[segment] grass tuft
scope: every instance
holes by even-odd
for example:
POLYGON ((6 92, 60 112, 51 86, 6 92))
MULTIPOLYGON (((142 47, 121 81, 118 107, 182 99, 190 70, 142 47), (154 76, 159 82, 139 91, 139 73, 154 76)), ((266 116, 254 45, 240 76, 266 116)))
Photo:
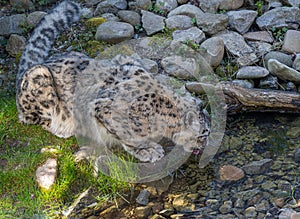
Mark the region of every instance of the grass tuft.
POLYGON ((16 105, 14 97, 0 94, 0 198, 0 218, 32 218, 36 217, 43 218, 55 218, 65 209, 70 206, 78 195, 89 187, 93 186, 103 201, 114 200, 124 191, 129 188, 129 183, 122 182, 100 174, 96 179, 93 175, 93 166, 87 162, 82 162, 76 163, 73 154, 79 148, 75 138, 63 139, 58 138, 47 132, 39 126, 29 125, 25 125, 18 122, 16 105), (35 170, 50 157, 55 157, 58 161, 58 175, 54 186, 48 191, 44 191, 39 188, 35 179, 35 170), (56 149, 42 153, 41 148, 56 149))

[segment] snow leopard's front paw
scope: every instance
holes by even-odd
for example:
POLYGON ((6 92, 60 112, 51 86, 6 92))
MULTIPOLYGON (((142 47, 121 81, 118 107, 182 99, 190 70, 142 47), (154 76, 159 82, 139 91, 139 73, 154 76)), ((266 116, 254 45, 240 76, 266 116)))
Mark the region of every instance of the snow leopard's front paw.
POLYGON ((158 143, 151 142, 151 143, 140 145, 139 148, 135 148, 132 154, 134 156, 138 159, 143 162, 149 162, 153 163, 159 160, 164 157, 164 150, 161 145, 157 144, 158 143))

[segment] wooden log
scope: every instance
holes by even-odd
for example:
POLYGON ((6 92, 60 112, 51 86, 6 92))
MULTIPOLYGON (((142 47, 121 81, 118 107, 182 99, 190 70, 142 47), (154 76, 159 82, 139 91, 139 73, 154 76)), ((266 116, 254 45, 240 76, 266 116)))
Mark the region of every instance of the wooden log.
MULTIPOLYGON (((254 88, 252 89, 244 88, 229 82, 222 82, 218 84, 217 83, 217 87, 222 90, 224 95, 227 106, 227 114, 235 114, 243 112, 274 112, 287 113, 300 114, 300 93, 277 90, 259 89, 254 88)), ((194 82, 186 84, 186 89, 199 95, 201 89, 198 87, 200 86, 205 90, 213 89, 214 85, 197 82, 194 82)))

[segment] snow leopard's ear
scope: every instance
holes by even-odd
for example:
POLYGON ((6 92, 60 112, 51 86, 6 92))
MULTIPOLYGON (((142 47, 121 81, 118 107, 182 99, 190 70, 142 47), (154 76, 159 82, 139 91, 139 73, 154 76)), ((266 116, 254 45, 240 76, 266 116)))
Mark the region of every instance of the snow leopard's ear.
POLYGON ((187 112, 185 116, 184 121, 186 127, 195 131, 198 131, 200 127, 199 115, 196 112, 190 111, 188 112, 187 112))

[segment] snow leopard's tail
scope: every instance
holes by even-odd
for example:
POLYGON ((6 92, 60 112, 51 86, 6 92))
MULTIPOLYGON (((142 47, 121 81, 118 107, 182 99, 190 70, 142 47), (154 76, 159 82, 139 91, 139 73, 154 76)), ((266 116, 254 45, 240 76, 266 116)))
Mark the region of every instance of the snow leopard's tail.
POLYGON ((81 9, 79 4, 66 0, 58 5, 43 18, 38 25, 34 30, 26 45, 20 60, 19 69, 17 75, 17 85, 24 73, 24 72, 35 65, 43 63, 47 57, 55 39, 62 31, 68 27, 74 22, 78 21, 81 16, 81 9))

